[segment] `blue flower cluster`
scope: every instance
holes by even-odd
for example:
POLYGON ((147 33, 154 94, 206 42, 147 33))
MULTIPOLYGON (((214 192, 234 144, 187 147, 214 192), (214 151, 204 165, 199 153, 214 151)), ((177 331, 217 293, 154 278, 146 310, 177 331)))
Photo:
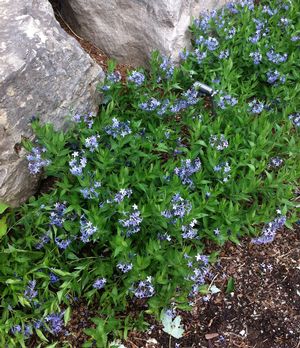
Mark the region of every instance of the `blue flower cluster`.
POLYGON ((218 106, 222 109, 226 109, 229 106, 235 106, 238 102, 238 100, 236 98, 229 95, 221 95, 218 102, 218 106))
POLYGON ((272 49, 266 53, 268 60, 273 63, 278 64, 282 63, 286 61, 288 56, 286 53, 282 55, 278 53, 277 53, 272 49))
POLYGON ((192 274, 187 279, 193 282, 191 294, 189 295, 194 296, 198 295, 199 287, 205 283, 205 279, 206 277, 209 273, 209 260, 207 256, 198 254, 195 257, 196 261, 193 262, 191 261, 188 262, 188 266, 193 269, 192 274))
POLYGON ((228 59, 229 57, 229 51, 227 48, 226 50, 220 51, 219 55, 219 59, 228 59))
POLYGON ((98 135, 94 135, 92 136, 91 136, 85 139, 85 147, 91 151, 92 152, 94 152, 98 147, 99 146, 97 138, 98 140, 100 136, 98 135))
POLYGON ((228 147, 229 143, 228 142, 225 138, 224 134, 220 134, 222 135, 211 135, 209 141, 210 145, 220 151, 223 150, 228 147))
POLYGON ((138 86, 140 86, 144 83, 145 77, 141 72, 136 71, 132 71, 128 77, 127 79, 128 81, 133 83, 138 86))
MULTIPOLYGON (((126 228, 126 235, 127 237, 131 236, 131 235, 139 232, 140 230, 140 225, 143 219, 140 215, 142 215, 141 214, 136 205, 133 205, 133 212, 130 213, 128 218, 126 219, 120 219, 119 222, 122 226, 126 228)), ((123 213, 126 215, 129 213, 123 213)))
POLYGON ((88 243, 90 240, 90 238, 93 234, 97 232, 98 228, 91 223, 93 222, 88 221, 85 216, 82 215, 80 218, 80 231, 81 235, 80 238, 83 243, 88 243))
POLYGON ((268 164, 268 168, 279 168, 283 163, 283 159, 279 158, 281 157, 276 156, 276 157, 271 158, 268 164))
POLYGON ((253 100, 249 103, 248 104, 249 107, 251 112, 255 114, 260 114, 263 110, 265 106, 263 102, 258 101, 255 99, 253 100))
POLYGON ((122 122, 117 119, 118 118, 113 118, 112 121, 112 125, 110 126, 105 127, 104 129, 107 134, 113 136, 113 138, 115 138, 120 137, 118 136, 124 137, 132 132, 130 128, 130 122, 128 121, 122 122))
POLYGON ((280 80, 281 83, 284 83, 286 80, 285 76, 282 75, 276 70, 272 71, 268 71, 266 74, 267 78, 267 82, 270 84, 273 84, 279 80, 280 80))
POLYGON ((87 187, 79 190, 85 199, 94 199, 99 197, 99 192, 98 194, 97 189, 101 187, 101 182, 97 181, 96 181, 89 187, 87 187))
POLYGON ((189 225, 184 225, 181 227, 182 233, 181 235, 183 239, 192 239, 197 238, 198 230, 194 228, 197 223, 197 220, 194 219, 189 225))
POLYGON ((168 219, 172 219, 172 222, 176 222, 178 218, 182 219, 185 216, 189 214, 192 208, 192 207, 191 203, 187 200, 185 200, 181 197, 179 193, 177 193, 172 197, 171 204, 171 209, 163 211, 161 215, 168 219))
POLYGON ((121 189, 120 191, 116 193, 113 199, 113 201, 119 204, 120 203, 127 197, 128 199, 132 194, 132 190, 130 189, 121 189))
POLYGON ((89 129, 91 129, 93 125, 95 116, 92 112, 82 115, 77 113, 72 118, 75 123, 79 123, 83 122, 87 125, 89 129))
POLYGON ((131 269, 132 271, 133 265, 132 263, 121 263, 121 262, 117 264, 117 267, 121 272, 126 273, 130 271, 131 269))
POLYGON ((152 284, 152 279, 151 277, 147 277, 146 280, 140 281, 138 283, 135 289, 133 289, 134 296, 140 299, 152 297, 155 293, 155 290, 153 285, 152 284))
POLYGON ((254 244, 264 244, 269 243, 273 241, 276 235, 277 230, 284 226, 284 225, 286 221, 286 217, 282 215, 279 216, 272 221, 265 225, 262 231, 262 235, 260 237, 254 238, 250 241, 254 244))
POLYGON ((168 79, 172 77, 174 72, 174 64, 172 64, 169 58, 165 56, 162 57, 163 60, 161 64, 160 63, 160 67, 165 74, 166 74, 166 78, 168 79))
POLYGON ((86 166, 87 165, 87 161, 86 157, 80 157, 78 152, 76 150, 72 155, 73 158, 69 161, 70 171, 73 175, 77 176, 81 176, 83 174, 83 170, 86 166))
POLYGON ((102 277, 104 278, 99 278, 94 282, 93 287, 98 290, 99 290, 105 287, 105 286, 107 282, 106 278, 102 277))
POLYGON ((119 71, 117 71, 107 74, 107 80, 113 83, 117 83, 120 82, 122 77, 119 71))
POLYGON ((62 227, 65 220, 66 206, 66 202, 62 203, 58 202, 54 204, 54 209, 50 214, 50 221, 49 223, 51 226, 62 227))
POLYGON ((146 102, 139 104, 140 109, 144 110, 145 111, 153 111, 158 108, 161 104, 158 100, 152 97, 146 102))
POLYGON ((41 154, 46 152, 46 148, 37 147, 33 147, 30 154, 26 156, 26 157, 28 161, 28 168, 30 173, 34 175, 35 175, 41 172, 43 168, 51 164, 51 160, 43 159, 41 154))
POLYGON ((182 160, 181 163, 181 167, 177 167, 174 169, 174 173, 181 179, 182 184, 192 186, 193 182, 190 177, 201 169, 201 162, 199 158, 197 158, 193 161, 190 159, 182 160))
POLYGON ((70 245, 71 241, 72 240, 68 239, 63 240, 63 239, 59 237, 55 237, 55 243, 59 249, 64 250, 70 245))
POLYGON ((198 64, 201 64, 203 60, 207 57, 207 52, 205 51, 202 52, 198 49, 196 49, 195 52, 198 64))
POLYGON ((289 118, 295 126, 300 127, 300 113, 296 113, 289 115, 289 118))
POLYGON ((261 55, 260 51, 254 51, 256 52, 251 52, 249 56, 253 59, 253 63, 256 65, 260 64, 260 63, 262 60, 262 53, 261 55))
POLYGON ((24 292, 24 297, 29 300, 31 300, 36 297, 37 297, 38 293, 38 292, 35 288, 36 284, 36 280, 32 280, 34 281, 29 281, 28 285, 24 292))
POLYGON ((48 323, 49 327, 50 330, 52 334, 56 335, 62 332, 64 326, 63 319, 64 312, 60 312, 62 313, 53 313, 46 316, 45 321, 48 323))
POLYGON ((207 48, 209 51, 213 51, 217 49, 219 45, 219 43, 217 39, 213 37, 209 37, 207 38, 209 39, 205 40, 205 44, 207 48))
POLYGON ((49 235, 50 233, 48 230, 48 232, 44 234, 40 237, 39 241, 36 245, 35 247, 39 250, 43 248, 45 244, 49 243, 49 242, 51 239, 49 235))
POLYGON ((223 178, 222 179, 223 182, 227 182, 230 177, 230 174, 228 174, 231 170, 231 168, 228 163, 229 162, 223 162, 218 165, 214 167, 214 171, 220 173, 222 173, 221 174, 223 178))

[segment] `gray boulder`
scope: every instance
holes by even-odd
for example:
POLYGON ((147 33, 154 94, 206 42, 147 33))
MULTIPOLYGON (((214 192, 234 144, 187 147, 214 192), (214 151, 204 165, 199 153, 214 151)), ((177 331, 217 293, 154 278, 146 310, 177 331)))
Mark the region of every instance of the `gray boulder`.
POLYGON ((137 66, 147 64, 151 51, 158 50, 163 54, 171 57, 173 61, 177 60, 179 51, 188 46, 190 42, 188 27, 190 25, 192 16, 198 17, 200 12, 213 9, 223 5, 229 0, 110 0, 106 1, 92 0, 60 0, 62 14, 76 33, 88 40, 105 52, 109 57, 114 58, 121 63, 137 66))
POLYGON ((99 97, 95 92, 96 85, 104 76, 102 69, 85 53, 76 41, 63 30, 55 19, 52 7, 47 0, 0 0, 0 7, 0 201, 16 206, 25 201, 36 189, 37 178, 30 175, 28 170, 24 152, 19 146, 23 137, 32 138, 30 120, 33 115, 38 116, 42 122, 53 122, 57 128, 63 127, 66 121, 66 116, 73 112, 86 113, 91 111, 96 113, 99 97))

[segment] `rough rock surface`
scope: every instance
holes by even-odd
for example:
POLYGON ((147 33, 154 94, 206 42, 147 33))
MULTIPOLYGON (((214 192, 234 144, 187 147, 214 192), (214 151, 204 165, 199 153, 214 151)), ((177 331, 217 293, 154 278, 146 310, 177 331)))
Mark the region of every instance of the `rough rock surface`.
POLYGON ((18 145, 24 137, 32 137, 29 121, 33 115, 39 116, 42 122, 52 121, 58 129, 65 124, 66 115, 70 115, 71 110, 83 113, 96 110, 98 101, 95 92, 95 87, 104 74, 99 66, 92 61, 75 40, 65 33, 55 19, 52 7, 47 0, 14 0, 12 5, 11 0, 0 0, 0 7, 0 201, 15 206, 26 200, 33 193, 36 186, 37 179, 30 176, 27 167, 27 161, 18 145))
POLYGON ((192 16, 197 17, 201 12, 219 7, 225 4, 229 0, 113 0, 105 1, 93 0, 59 0, 61 5, 61 10, 63 15, 76 33, 88 40, 105 52, 108 56, 116 59, 121 63, 136 66, 146 64, 150 55, 152 50, 158 50, 163 54, 170 56, 176 61, 177 60, 179 51, 188 46, 190 41, 188 27, 190 25, 192 16))

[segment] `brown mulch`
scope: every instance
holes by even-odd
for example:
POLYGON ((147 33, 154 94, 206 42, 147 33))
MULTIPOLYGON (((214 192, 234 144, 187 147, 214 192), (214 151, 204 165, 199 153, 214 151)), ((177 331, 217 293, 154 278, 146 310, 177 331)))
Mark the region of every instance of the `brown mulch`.
MULTIPOLYGON (((175 343, 179 344, 179 348, 205 347, 212 348, 300 348, 300 227, 293 231, 286 229, 278 233, 274 243, 259 246, 251 244, 248 240, 243 241, 240 246, 228 245, 221 251, 220 262, 212 269, 215 276, 214 284, 222 291, 208 298, 204 297, 198 298, 192 312, 177 312, 181 315, 185 330, 184 338, 178 340, 172 339, 170 347, 176 347, 175 343), (227 283, 230 276, 234 278, 235 288, 233 293, 226 294, 227 283)), ((152 321, 151 329, 146 333, 130 332, 128 342, 124 343, 127 348, 165 348, 169 347, 169 336, 163 332, 159 323, 152 321)))

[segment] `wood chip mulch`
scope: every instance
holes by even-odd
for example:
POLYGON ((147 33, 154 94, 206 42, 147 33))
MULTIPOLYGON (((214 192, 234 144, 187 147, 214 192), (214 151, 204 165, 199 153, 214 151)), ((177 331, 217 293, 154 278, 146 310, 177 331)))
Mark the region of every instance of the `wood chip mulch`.
POLYGON ((205 296, 198 298, 192 312, 177 312, 181 315, 185 330, 184 338, 176 340, 172 338, 170 346, 169 336, 163 332, 160 324, 152 320, 152 325, 147 333, 130 332, 128 342, 124 343, 127 348, 165 348, 170 347, 191 348, 196 347, 221 348, 300 348, 300 228, 298 227, 294 230, 284 229, 278 233, 274 242, 267 245, 258 246, 251 244, 249 240, 245 240, 238 246, 227 244, 220 255, 220 262, 214 267, 213 272, 215 277, 214 284, 222 291, 209 297, 205 296), (235 288, 233 293, 226 294, 227 283, 230 276, 234 278, 235 288))

